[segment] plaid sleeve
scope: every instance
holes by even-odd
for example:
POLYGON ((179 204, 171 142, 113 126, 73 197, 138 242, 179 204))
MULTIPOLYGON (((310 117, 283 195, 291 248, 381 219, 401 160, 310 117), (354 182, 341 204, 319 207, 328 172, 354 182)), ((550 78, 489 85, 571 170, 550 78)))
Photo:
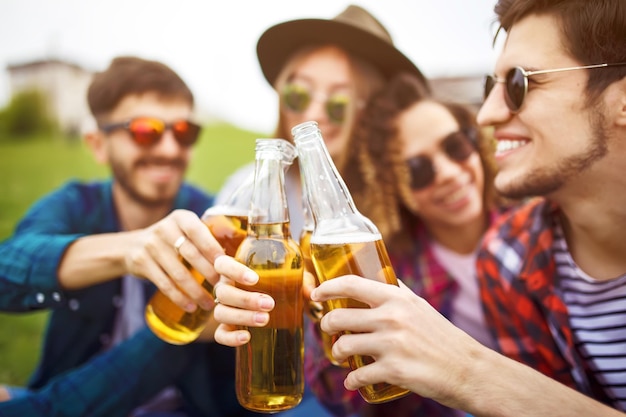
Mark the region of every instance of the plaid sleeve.
MULTIPOLYGON (((540 202, 534 202, 526 205, 492 229, 486 234, 477 262, 477 273, 485 317, 494 337, 498 351, 547 375, 571 386, 573 382, 570 373, 570 367, 554 341, 555 319, 551 325, 549 317, 566 317, 566 307, 553 292, 554 264, 551 254, 552 234, 548 219, 550 207, 540 202)), ((563 328, 561 332, 564 336, 567 331, 563 328)))
POLYGON ((69 185, 43 198, 33 206, 17 226, 14 235, 0 244, 0 310, 9 311, 23 311, 42 308, 49 308, 62 301, 63 294, 58 284, 58 266, 63 255, 70 244, 83 234, 78 226, 86 216, 85 199, 80 195, 77 187, 69 185))

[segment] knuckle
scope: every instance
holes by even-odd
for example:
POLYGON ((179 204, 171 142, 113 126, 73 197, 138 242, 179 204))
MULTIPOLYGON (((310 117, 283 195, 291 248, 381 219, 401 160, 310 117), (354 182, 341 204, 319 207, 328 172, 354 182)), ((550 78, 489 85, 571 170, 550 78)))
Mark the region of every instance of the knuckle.
POLYGON ((176 287, 172 284, 172 282, 168 280, 164 280, 163 282, 160 282, 158 286, 160 291, 162 292, 170 298, 173 298, 173 296, 177 295, 177 291, 176 287))
POLYGON ((171 279, 177 284, 181 284, 187 281, 188 277, 187 270, 183 268, 179 267, 175 267, 170 276, 171 279))
MULTIPOLYGON (((225 307, 221 304, 216 304, 213 310, 213 316, 216 321, 220 323, 224 322, 223 310, 225 307)), ((215 336, 215 337, 217 341, 218 331, 221 335, 222 330, 221 325, 216 329, 215 336)))
POLYGON ((343 358, 349 356, 349 354, 347 344, 345 338, 342 339, 340 336, 335 342, 333 345, 332 351, 334 356, 343 358))
POLYGON ((327 313, 323 316, 323 322, 325 323, 325 327, 329 329, 330 330, 336 330, 338 326, 339 318, 337 317, 340 312, 339 310, 334 310, 327 313))
POLYGON ((131 264, 136 265, 145 265, 146 263, 146 259, 147 257, 145 252, 141 251, 132 251, 128 254, 128 258, 131 264))

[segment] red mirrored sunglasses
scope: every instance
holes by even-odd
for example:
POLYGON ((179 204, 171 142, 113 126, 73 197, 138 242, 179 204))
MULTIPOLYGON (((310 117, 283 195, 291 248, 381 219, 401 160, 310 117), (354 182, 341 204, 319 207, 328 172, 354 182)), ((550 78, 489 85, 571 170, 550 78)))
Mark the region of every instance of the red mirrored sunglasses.
POLYGON ((171 123, 167 123, 160 119, 147 117, 137 117, 124 122, 107 124, 99 128, 107 134, 119 129, 123 129, 129 132, 134 142, 139 145, 145 147, 152 146, 159 142, 166 130, 170 129, 178 143, 184 147, 188 147, 197 142, 201 128, 200 126, 190 121, 183 119, 175 121, 171 123))

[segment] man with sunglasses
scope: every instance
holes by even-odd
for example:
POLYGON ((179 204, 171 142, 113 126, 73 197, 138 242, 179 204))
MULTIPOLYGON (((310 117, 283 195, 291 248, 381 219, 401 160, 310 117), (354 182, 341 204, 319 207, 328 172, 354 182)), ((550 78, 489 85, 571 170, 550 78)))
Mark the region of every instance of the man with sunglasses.
MULTIPOLYGON (((477 118, 481 125, 494 127, 499 169, 494 186, 507 197, 532 199, 496 223, 486 236, 479 255, 478 272, 485 314, 496 342, 496 350, 488 349, 451 324, 431 306, 408 289, 348 276, 326 281, 312 292, 312 300, 320 302, 336 298, 353 298, 370 305, 370 309, 336 309, 326 314, 320 324, 327 333, 346 332, 333 345, 333 355, 339 362, 354 354, 375 356, 376 361, 349 374, 343 384, 351 390, 370 384, 384 382, 395 384, 477 416, 623 416, 626 406, 626 177, 624 173, 626 145, 626 3, 622 0, 500 0, 494 8, 507 38, 497 62, 495 76, 487 79, 485 102, 477 118)), ((232 287, 220 284, 216 292, 222 302, 214 313, 224 323, 232 287)), ((214 335, 220 343, 236 344, 238 334, 221 325, 214 335)), ((263 309, 260 301, 252 298, 248 306, 258 320, 263 309)), ((221 263, 215 265, 218 272, 228 271, 221 263)))
POLYGON ((148 297, 157 287, 181 307, 191 312, 196 308, 213 309, 213 301, 179 260, 181 255, 208 279, 218 280, 211 261, 225 253, 198 218, 213 202, 213 197, 184 182, 184 176, 201 128, 191 121, 194 101, 192 93, 183 80, 165 64, 134 57, 117 57, 106 70, 94 76, 86 97, 98 128, 86 135, 86 142, 96 160, 110 168, 112 179, 87 183, 71 181, 35 204, 17 226, 15 234, 0 245, 0 309, 7 311, 51 310, 40 362, 29 382, 27 390, 11 388, 0 390, 0 398, 27 399, 26 404, 0 406, 0 415, 34 415, 36 409, 48 416, 54 410, 64 415, 130 415, 137 406, 144 416, 156 411, 161 415, 240 415, 245 412, 234 396, 234 358, 232 350, 213 343, 200 343, 181 347, 168 345, 151 334, 144 324, 144 310, 148 297))

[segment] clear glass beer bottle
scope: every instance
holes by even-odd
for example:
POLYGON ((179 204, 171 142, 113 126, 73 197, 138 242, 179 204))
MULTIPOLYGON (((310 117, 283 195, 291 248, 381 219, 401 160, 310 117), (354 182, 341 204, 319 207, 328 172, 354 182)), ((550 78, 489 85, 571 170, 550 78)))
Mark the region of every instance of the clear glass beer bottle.
MULTIPOLYGON (((304 262, 305 272, 311 274, 317 287, 320 282, 314 267, 311 256, 310 240, 314 229, 314 221, 306 194, 306 185, 303 181, 302 185, 303 189, 302 201, 303 209, 304 224, 300 235, 299 242, 304 262)), ((350 367, 347 361, 342 363, 337 361, 332 354, 332 347, 335 337, 328 334, 319 329, 319 321, 324 314, 329 310, 328 303, 316 303, 309 301, 309 315, 313 321, 316 327, 316 331, 320 333, 324 353, 327 358, 333 365, 345 367, 350 367)))
MULTIPOLYGON (((300 171, 306 186, 308 200, 315 222, 315 227, 311 237, 311 254, 318 278, 322 282, 344 275, 352 274, 394 285, 398 284, 380 233, 373 223, 357 210, 348 189, 329 155, 316 122, 311 121, 297 125, 292 130, 298 154, 300 171)), ((409 391, 391 384, 381 383, 359 388, 360 395, 369 403, 382 403, 407 395, 409 391)), ((368 309, 368 306, 353 299, 336 299, 328 302, 330 309, 355 307, 368 309)), ((373 358, 365 356, 353 356, 348 359, 351 368, 355 369, 373 362, 373 358)))
POLYGON ((256 286, 244 288, 272 295, 275 301, 275 307, 270 313, 269 323, 262 328, 248 327, 251 337, 249 343, 236 349, 236 394, 241 405, 249 410, 272 413, 293 408, 301 402, 304 388, 303 363, 304 357, 302 284, 304 267, 301 252, 297 243, 291 236, 287 202, 284 185, 284 173, 281 167, 280 147, 294 146, 283 140, 271 139, 256 139, 256 154, 255 181, 248 222, 248 234, 237 251, 236 259, 255 271, 260 276, 256 286))
MULTIPOLYGON (((203 222, 224 249, 226 254, 234 257, 239 246, 247 235, 248 215, 254 183, 254 171, 233 192, 224 203, 208 208, 201 217, 203 222)), ((159 290, 152 297, 146 307, 145 312, 146 321, 153 333, 166 342, 179 345, 187 344, 195 340, 205 328, 211 312, 198 307, 194 312, 187 312, 178 306, 159 290)), ((282 170, 288 170, 296 156, 295 148, 284 140, 280 145, 282 170)), ((212 295, 213 286, 181 256, 180 261, 187 267, 196 280, 208 293, 212 295)))
MULTIPOLYGON (((178 306, 160 291, 156 291, 147 305, 145 311, 146 322, 154 334, 168 343, 181 345, 189 343, 195 340, 205 327, 211 312, 198 307, 194 312, 187 312, 178 306)), ((247 235, 248 213, 253 184, 254 175, 250 175, 233 193, 225 203, 208 208, 200 218, 224 249, 227 255, 234 256, 240 244, 247 235)), ((203 288, 211 295, 213 286, 180 255, 179 260, 187 267, 197 282, 202 284, 203 288)))

